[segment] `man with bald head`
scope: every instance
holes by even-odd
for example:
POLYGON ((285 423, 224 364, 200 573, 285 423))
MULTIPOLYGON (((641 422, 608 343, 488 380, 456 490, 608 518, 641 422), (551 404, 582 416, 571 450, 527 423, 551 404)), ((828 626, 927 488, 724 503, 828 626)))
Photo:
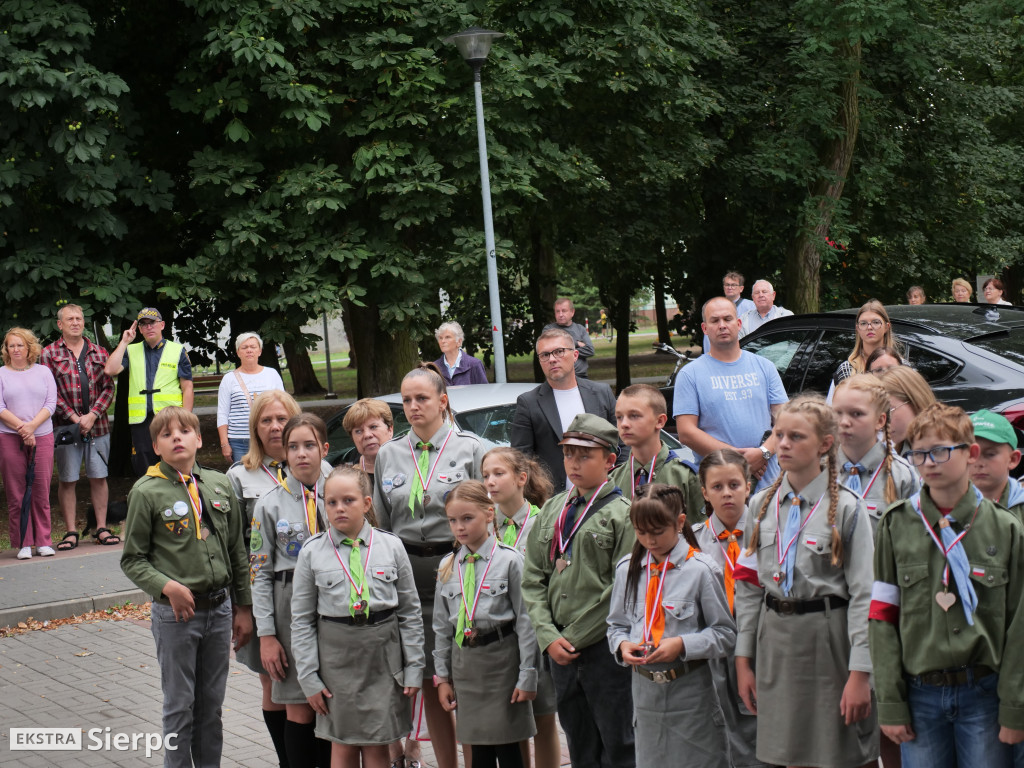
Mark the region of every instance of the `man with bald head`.
POLYGON ((697 461, 716 449, 733 448, 745 456, 760 488, 772 482, 779 472, 775 451, 775 438, 770 433, 776 412, 788 398, 777 369, 769 360, 740 349, 739 340, 741 321, 737 318, 735 304, 727 297, 717 297, 707 301, 702 310, 702 329, 709 343, 709 352, 683 367, 676 380, 673 405, 679 440, 697 453, 697 461))
POLYGON ((754 308, 740 315, 741 326, 739 337, 742 338, 771 320, 781 317, 793 315, 793 312, 775 304, 775 291, 771 283, 766 280, 759 280, 752 286, 752 296, 754 308))

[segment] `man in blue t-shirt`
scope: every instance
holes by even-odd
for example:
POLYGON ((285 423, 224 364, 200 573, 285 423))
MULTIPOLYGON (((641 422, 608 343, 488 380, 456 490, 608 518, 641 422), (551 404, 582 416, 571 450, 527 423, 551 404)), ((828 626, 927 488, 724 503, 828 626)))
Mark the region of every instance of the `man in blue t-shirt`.
POLYGON ((673 404, 679 440, 694 451, 698 459, 717 449, 733 448, 745 456, 760 488, 772 482, 779 472, 775 451, 775 438, 773 434, 762 442, 762 437, 770 430, 779 407, 788 399, 778 371, 770 361, 740 349, 739 341, 740 322, 733 302, 724 296, 708 300, 702 310, 702 329, 709 343, 709 352, 681 369, 676 381, 673 404))

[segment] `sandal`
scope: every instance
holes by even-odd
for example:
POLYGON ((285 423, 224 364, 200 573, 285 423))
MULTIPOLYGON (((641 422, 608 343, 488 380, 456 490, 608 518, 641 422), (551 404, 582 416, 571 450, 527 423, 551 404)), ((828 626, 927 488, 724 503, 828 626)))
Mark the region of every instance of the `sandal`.
POLYGON ((70 551, 78 547, 79 539, 79 533, 76 531, 68 531, 57 545, 56 550, 60 552, 70 551), (73 541, 68 538, 73 536, 73 541))
POLYGON ((403 755, 390 762, 390 768, 405 768, 405 759, 403 755))
POLYGON ((98 528, 92 535, 92 537, 97 544, 104 545, 117 545, 121 543, 121 538, 115 535, 107 528, 103 527, 104 528, 98 528), (99 538, 102 533, 108 534, 105 538, 99 538))

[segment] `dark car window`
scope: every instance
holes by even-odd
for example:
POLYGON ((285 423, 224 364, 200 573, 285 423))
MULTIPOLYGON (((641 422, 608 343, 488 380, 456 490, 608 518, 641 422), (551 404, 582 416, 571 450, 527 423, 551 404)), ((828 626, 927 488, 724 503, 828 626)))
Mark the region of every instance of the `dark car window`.
POLYGON ((972 339, 969 343, 982 348, 989 352, 999 355, 1010 361, 1024 367, 1024 333, 1014 330, 1003 334, 993 334, 982 338, 972 339))
POLYGON ((515 413, 515 403, 510 403, 469 411, 462 411, 456 414, 456 421, 461 429, 472 432, 484 439, 499 445, 510 445, 509 429, 515 413))
POLYGON ((773 333, 768 333, 746 341, 743 345, 743 349, 757 354, 773 363, 785 382, 787 370, 800 347, 811 331, 804 329, 787 329, 773 333))
POLYGON ((961 366, 960 362, 915 345, 908 345, 906 364, 915 369, 931 384, 945 380, 956 372, 961 366))
POLYGON ((800 391, 813 391, 825 395, 829 392, 830 386, 837 368, 842 361, 847 359, 855 344, 855 335, 852 329, 849 331, 831 330, 824 331, 808 357, 805 376, 800 391))

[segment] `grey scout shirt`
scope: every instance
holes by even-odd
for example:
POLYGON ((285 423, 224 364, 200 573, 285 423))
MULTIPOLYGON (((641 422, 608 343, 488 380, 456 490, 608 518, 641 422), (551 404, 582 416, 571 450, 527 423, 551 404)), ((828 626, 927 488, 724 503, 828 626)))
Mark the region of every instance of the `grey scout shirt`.
MULTIPOLYGON (((687 560, 690 546, 682 536, 667 558, 672 565, 665 576, 661 602, 666 617, 663 638, 681 637, 683 641, 681 660, 724 658, 731 654, 735 646, 736 628, 726 597, 720 569, 708 555, 697 552, 687 560)), ((623 664, 618 648, 623 641, 643 644, 647 587, 647 556, 643 555, 644 565, 632 596, 626 593, 627 573, 632 555, 622 558, 616 565, 607 632, 609 646, 619 663, 623 664)))
MULTIPOLYGON (((833 596, 849 599, 847 618, 851 649, 848 664, 849 671, 872 672, 867 635, 868 614, 873 580, 873 544, 871 526, 855 495, 840 486, 835 524, 843 539, 844 557, 841 566, 831 565, 831 530, 829 522, 828 473, 823 471, 801 491, 801 522, 804 526, 792 544, 797 550, 792 589, 790 599, 804 600, 833 596), (820 497, 821 503, 810 519, 810 512, 820 497)), ((765 593, 784 600, 781 581, 775 581, 774 575, 783 573, 778 558, 777 539, 781 539, 790 505, 786 498, 792 489, 787 478, 783 478, 780 488, 771 496, 766 514, 761 520, 758 550, 756 556, 760 588, 744 580, 737 580, 734 604, 738 629, 736 656, 755 658, 758 631, 765 593), (780 504, 776 518, 776 499, 780 504)), ((756 495, 750 501, 746 535, 749 539, 769 487, 756 495)))
MULTIPOLYGON (((849 488, 851 473, 845 470, 844 466, 849 460, 840 447, 838 454, 839 482, 861 498, 862 504, 870 519, 873 535, 877 528, 877 524, 889 503, 885 500, 886 474, 884 470, 876 471, 881 467, 886 451, 885 443, 877 442, 859 462, 865 469, 860 475, 861 489, 859 493, 849 488)), ((897 499, 908 498, 920 490, 920 481, 916 472, 904 458, 893 455, 890 469, 896 490, 897 499)))
POLYGON ((252 574, 253 614, 257 636, 276 635, 274 612, 274 573, 294 569, 301 549, 309 539, 326 525, 323 500, 324 478, 322 473, 316 484, 317 530, 309 530, 303 484, 287 473, 284 484, 276 486, 258 499, 254 509, 250 547, 250 570, 252 574))
POLYGON ((524 503, 510 519, 502 510, 495 508, 495 523, 499 541, 503 541, 509 526, 514 524, 516 532, 516 542, 511 545, 525 558, 529 533, 538 518, 541 509, 524 500, 524 503))
MULTIPOLYGON (((325 686, 319 674, 317 624, 319 615, 338 617, 350 616, 350 582, 338 559, 348 568, 352 547, 342 542, 347 537, 333 528, 314 537, 301 549, 295 571, 292 596, 292 654, 295 659, 297 677, 304 693, 309 696, 319 693, 325 686)), ((408 557, 400 540, 389 532, 373 528, 365 521, 358 538, 369 545, 361 547, 368 600, 371 614, 393 609, 397 613, 400 641, 404 661, 402 679, 395 681, 403 687, 419 687, 422 683, 425 661, 424 646, 425 640, 421 609, 408 557)))
POLYGON ((415 510, 409 509, 409 499, 418 468, 417 462, 421 451, 416 449, 417 437, 414 432, 391 440, 382 446, 375 461, 374 486, 374 507, 380 527, 391 531, 410 544, 447 543, 452 540, 444 509, 444 499, 447 492, 465 479, 480 479, 480 468, 484 452, 483 444, 475 434, 457 431, 445 423, 430 439, 428 474, 422 479, 426 487, 422 501, 416 501, 415 510))
MULTIPOLYGON (((492 534, 476 553, 482 556, 474 565, 476 585, 465 584, 466 619, 474 608, 474 600, 479 588, 479 597, 472 619, 472 626, 481 634, 487 634, 508 623, 514 623, 520 654, 519 675, 516 687, 524 691, 537 691, 537 669, 539 650, 536 637, 526 609, 521 589, 523 559, 515 549, 497 543, 492 534)), ((436 587, 433 620, 435 643, 433 654, 436 672, 439 677, 450 677, 452 648, 458 623, 460 605, 463 600, 463 583, 460 579, 460 573, 465 577, 466 556, 472 553, 467 547, 463 546, 442 562, 436 587), (448 565, 453 557, 457 558, 446 580, 441 582, 441 573, 448 565)))

